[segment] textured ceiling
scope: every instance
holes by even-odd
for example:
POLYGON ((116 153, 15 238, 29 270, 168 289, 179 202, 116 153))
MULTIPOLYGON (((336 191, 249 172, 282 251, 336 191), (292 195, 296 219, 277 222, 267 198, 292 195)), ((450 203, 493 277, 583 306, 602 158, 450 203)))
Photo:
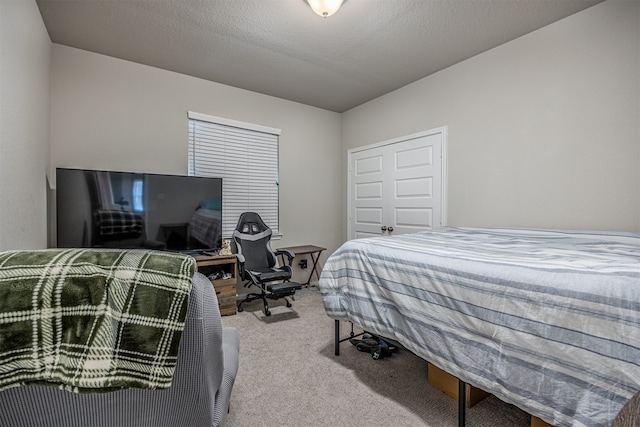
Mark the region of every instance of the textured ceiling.
POLYGON ((193 76, 338 112, 342 112, 466 59, 596 4, 603 0, 347 0, 335 16, 324 18, 315 15, 303 0, 36 0, 52 42, 193 76))

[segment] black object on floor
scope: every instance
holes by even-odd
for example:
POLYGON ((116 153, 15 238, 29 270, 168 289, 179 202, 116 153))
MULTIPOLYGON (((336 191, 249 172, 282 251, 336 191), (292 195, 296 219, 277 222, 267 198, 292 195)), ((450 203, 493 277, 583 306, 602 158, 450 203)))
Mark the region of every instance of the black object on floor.
POLYGON ((398 347, 393 343, 384 339, 369 333, 364 333, 361 339, 352 338, 348 341, 355 346, 357 350, 370 353, 373 359, 376 360, 382 359, 385 357, 391 357, 393 353, 398 347))

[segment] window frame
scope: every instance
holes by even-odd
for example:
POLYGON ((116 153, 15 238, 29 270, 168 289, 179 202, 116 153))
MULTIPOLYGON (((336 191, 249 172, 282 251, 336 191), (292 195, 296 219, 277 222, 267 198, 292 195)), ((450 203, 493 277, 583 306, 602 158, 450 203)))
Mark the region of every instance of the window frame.
MULTIPOLYGON (((279 223, 280 200, 279 187, 279 138, 281 133, 280 129, 194 112, 188 110, 188 149, 187 158, 189 175, 202 176, 221 177, 223 181, 223 238, 230 238, 232 232, 235 227, 235 222, 225 218, 230 215, 234 216, 238 214, 238 208, 225 207, 225 200, 230 200, 231 196, 225 194, 225 181, 232 181, 232 186, 237 185, 230 176, 225 176, 223 171, 214 175, 200 172, 196 170, 197 156, 196 148, 198 144, 196 141, 197 137, 194 132, 197 125, 194 121, 212 125, 212 129, 220 127, 219 135, 221 140, 225 140, 225 130, 235 134, 241 134, 246 133, 250 141, 239 149, 245 150, 252 144, 261 143, 260 138, 269 139, 265 143, 265 149, 269 154, 269 165, 274 167, 275 189, 268 190, 269 204, 273 205, 272 201, 275 197, 275 208, 271 207, 263 208, 269 211, 264 218, 265 222, 273 230, 273 238, 281 238, 279 223), (251 139, 251 135, 255 135, 257 139, 251 139), (275 165, 270 164, 275 160, 275 165)), ((234 162, 224 155, 223 166, 217 164, 218 170, 224 170, 234 162)), ((251 207, 249 200, 243 210, 260 211, 251 207)), ((265 178, 260 184, 271 187, 269 180, 265 178)), ((214 151, 215 143, 212 139, 210 151, 214 151)))

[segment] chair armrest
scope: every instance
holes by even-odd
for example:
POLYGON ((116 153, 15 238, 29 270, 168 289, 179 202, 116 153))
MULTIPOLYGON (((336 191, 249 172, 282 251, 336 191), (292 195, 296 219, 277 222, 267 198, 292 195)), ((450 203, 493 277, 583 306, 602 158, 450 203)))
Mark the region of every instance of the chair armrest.
POLYGON ((293 259, 295 255, 294 253, 288 250, 280 249, 276 249, 275 251, 275 255, 277 256, 282 255, 286 256, 288 259, 288 265, 292 265, 293 259))

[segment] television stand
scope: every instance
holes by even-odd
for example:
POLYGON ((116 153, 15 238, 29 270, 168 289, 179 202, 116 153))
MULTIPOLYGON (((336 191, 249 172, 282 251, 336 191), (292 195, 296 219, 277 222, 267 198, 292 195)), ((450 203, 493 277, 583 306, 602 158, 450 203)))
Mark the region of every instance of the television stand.
POLYGON ((236 287, 238 274, 237 267, 237 259, 235 255, 206 255, 200 254, 193 256, 196 261, 198 271, 208 277, 212 284, 215 290, 221 315, 236 315, 236 287))

